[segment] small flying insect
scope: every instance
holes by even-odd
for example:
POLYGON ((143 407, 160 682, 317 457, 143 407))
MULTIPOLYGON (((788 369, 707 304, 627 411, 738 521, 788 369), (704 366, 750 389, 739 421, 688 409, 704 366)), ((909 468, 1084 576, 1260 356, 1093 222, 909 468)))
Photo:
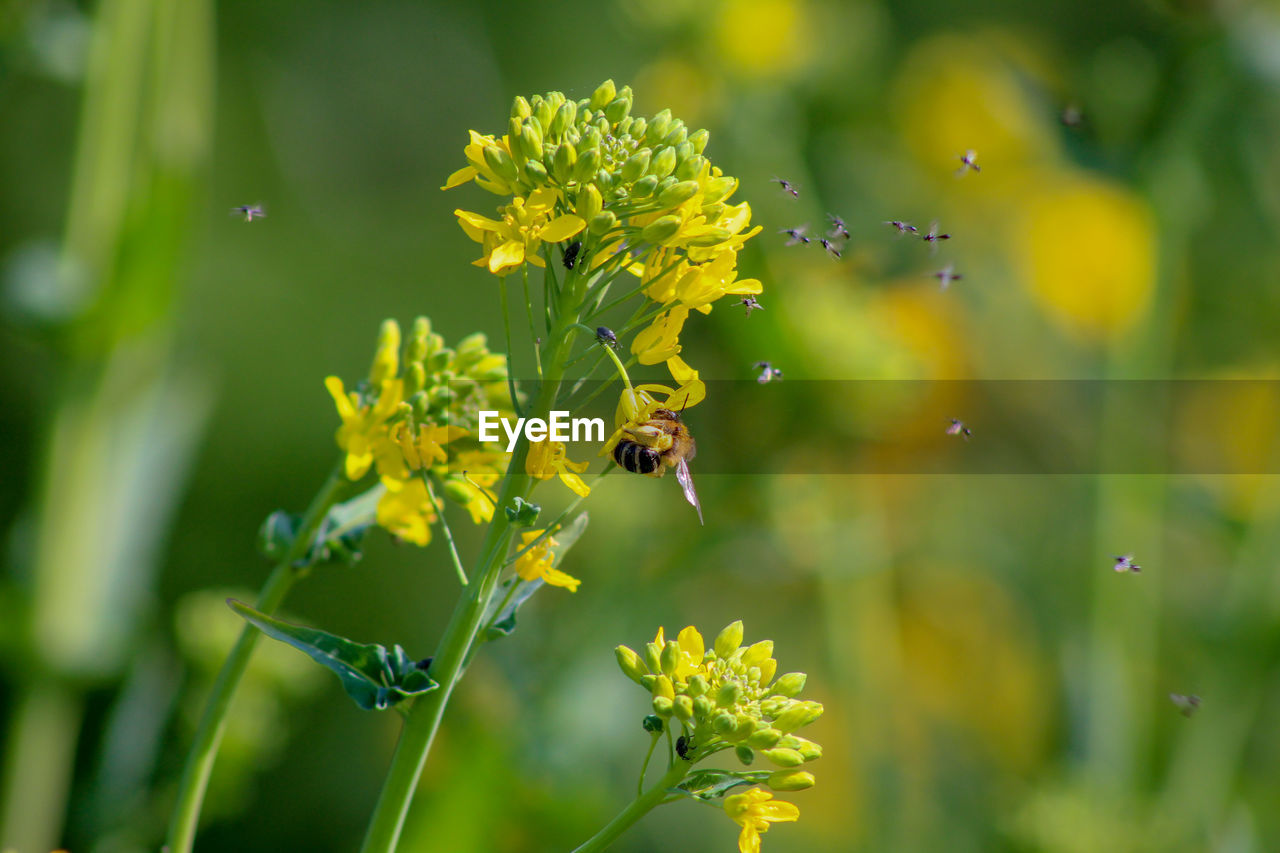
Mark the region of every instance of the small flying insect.
POLYGON ((797 187, 788 180, 780 177, 774 176, 771 180, 771 182, 779 183, 783 191, 788 193, 794 198, 798 199, 799 195, 797 187))
POLYGON ((939 241, 951 239, 951 234, 939 233, 939 225, 935 220, 931 225, 930 229, 926 234, 921 235, 921 239, 931 245, 933 254, 937 252, 939 241))
POLYGON ((1193 695, 1186 695, 1170 693, 1169 698, 1182 715, 1189 718, 1197 711, 1201 703, 1200 697, 1193 695))
POLYGON ((976 173, 981 173, 981 168, 976 162, 977 151, 970 149, 958 157, 962 164, 956 171, 957 177, 962 176, 967 172, 971 170, 976 173))
POLYGON ((678 756, 681 760, 688 761, 691 759, 694 749, 694 745, 691 737, 681 735, 676 739, 675 750, 678 756))
POLYGON ((961 420, 953 418, 946 430, 946 434, 951 435, 961 435, 965 441, 970 440, 972 434, 971 431, 961 420))
POLYGON ((1078 128, 1082 125, 1084 117, 1081 109, 1076 103, 1068 103, 1061 111, 1059 115, 1059 121, 1065 127, 1074 129, 1078 128))
POLYGON ((932 274, 932 277, 938 278, 940 282, 940 289, 944 291, 948 289, 951 283, 958 281, 963 279, 963 275, 955 272, 953 264, 948 264, 946 267, 932 274))
POLYGON ((696 455, 696 444, 677 412, 669 409, 656 409, 644 423, 630 429, 623 427, 624 435, 613 450, 613 458, 619 466, 630 472, 657 478, 663 476, 667 467, 674 467, 686 500, 695 508, 702 524, 702 512, 687 463, 696 455))
POLYGON ((563 249, 563 263, 566 269, 573 270, 583 246, 582 241, 575 241, 563 249))
POLYGON ((746 316, 749 316, 752 310, 763 310, 763 307, 753 295, 745 295, 738 303, 746 308, 746 316))
POLYGON ((842 253, 840 249, 836 247, 835 243, 825 238, 819 238, 819 242, 829 255, 836 259, 840 259, 842 257, 842 253))
POLYGON ((918 234, 918 229, 909 223, 895 220, 890 221, 885 221, 885 224, 895 228, 898 231, 903 234, 918 234))
POLYGON ((764 384, 774 381, 781 381, 783 374, 781 370, 773 367, 770 362, 762 361, 754 364, 753 369, 760 370, 761 374, 757 378, 757 383, 764 384))
POLYGON ((808 244, 811 240, 805 233, 808 227, 807 225, 803 225, 793 228, 780 229, 779 233, 787 234, 790 238, 785 245, 790 246, 800 243, 808 244))
POLYGON ((607 327, 601 326, 596 329, 596 338, 598 342, 615 350, 618 348, 618 341, 615 333, 607 327))
POLYGON ((1113 557, 1114 564, 1113 568, 1117 573, 1130 572, 1136 574, 1141 572, 1141 566, 1133 562, 1133 554, 1118 556, 1113 557))
POLYGON ((266 218, 266 213, 261 205, 242 205, 231 208, 230 215, 237 215, 242 216, 245 222, 250 222, 257 218, 266 218))
POLYGON ((849 239, 851 235, 842 217, 832 214, 827 214, 828 219, 832 222, 832 227, 827 234, 833 239, 838 238, 849 239))

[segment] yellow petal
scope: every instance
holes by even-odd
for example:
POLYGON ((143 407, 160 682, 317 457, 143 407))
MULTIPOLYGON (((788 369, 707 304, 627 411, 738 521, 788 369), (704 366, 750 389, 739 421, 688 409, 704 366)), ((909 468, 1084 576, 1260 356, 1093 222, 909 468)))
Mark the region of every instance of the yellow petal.
POLYGON ((491 252, 488 265, 490 272, 497 273, 505 269, 521 265, 525 258, 525 248, 523 243, 518 241, 508 241, 499 245, 491 252))
POLYGON ((586 224, 584 220, 574 214, 565 214, 553 220, 543 227, 539 233, 539 239, 545 242, 560 242, 577 234, 584 229, 586 224))
POLYGON ((454 172, 447 178, 446 183, 441 189, 446 190, 460 185, 472 180, 479 174, 477 169, 471 166, 466 166, 454 172))

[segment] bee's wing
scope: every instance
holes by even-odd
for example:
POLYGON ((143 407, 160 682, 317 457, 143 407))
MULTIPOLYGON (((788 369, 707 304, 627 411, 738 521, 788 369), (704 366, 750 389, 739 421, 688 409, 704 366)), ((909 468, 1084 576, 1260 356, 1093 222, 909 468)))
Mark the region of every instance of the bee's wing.
POLYGON ((701 525, 705 524, 699 500, 695 489, 687 462, 683 458, 676 464, 676 477, 683 490, 685 498, 697 511, 701 525))

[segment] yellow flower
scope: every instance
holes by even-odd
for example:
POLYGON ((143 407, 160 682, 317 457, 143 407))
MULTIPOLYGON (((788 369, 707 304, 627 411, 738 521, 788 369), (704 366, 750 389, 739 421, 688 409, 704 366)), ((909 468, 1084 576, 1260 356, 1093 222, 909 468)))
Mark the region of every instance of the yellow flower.
POLYGON ((563 483, 582 498, 590 495, 590 488, 578 475, 586 470, 589 464, 585 461, 577 463, 571 461, 567 458, 565 444, 548 439, 531 443, 526 461, 526 473, 540 480, 545 480, 558 475, 563 483))
POLYGON ((388 478, 383 481, 388 489, 377 504, 376 518, 379 525, 401 539, 422 546, 427 545, 431 539, 430 525, 437 519, 425 485, 420 479, 392 480, 388 478))
POLYGON ((743 793, 727 796, 724 801, 724 808, 727 815, 742 827, 739 839, 739 853, 760 853, 760 835, 767 831, 771 822, 798 821, 799 809, 794 804, 782 801, 774 801, 772 793, 760 788, 753 788, 743 793))
POLYGON ((677 306, 657 316, 649 327, 638 333, 632 341, 631 350, 637 357, 640 363, 650 365, 664 362, 678 354, 682 348, 678 341, 678 337, 689 314, 689 309, 683 306, 677 306))
MULTIPOLYGON (((554 567, 555 557, 554 549, 560 545, 552 536, 548 536, 517 559, 514 569, 518 577, 526 581, 542 579, 547 585, 565 588, 575 593, 581 581, 560 571, 554 567)), ((527 546, 541 535, 545 529, 522 532, 522 547, 527 546)))
MULTIPOLYGON (((670 677, 681 682, 687 682, 690 676, 701 670, 705 653, 705 642, 702 636, 694 626, 690 625, 680 631, 676 640, 679 651, 677 665, 670 677)), ((654 642, 659 650, 665 646, 664 628, 660 626, 657 631, 654 642)))
POLYGON ((520 266, 527 261, 537 266, 545 266, 538 252, 542 242, 561 242, 580 232, 585 226, 584 219, 572 214, 565 214, 552 219, 551 215, 558 197, 558 191, 547 188, 532 191, 527 199, 517 196, 510 204, 503 207, 503 221, 497 221, 463 210, 454 210, 462 228, 471 238, 485 247, 486 254, 476 265, 486 265, 490 272, 497 274, 520 266))
POLYGON ((468 434, 466 429, 456 426, 438 426, 430 424, 418 424, 415 435, 408 421, 401 421, 390 429, 388 440, 380 442, 374 451, 378 472, 383 478, 407 479, 412 472, 422 470, 447 461, 448 457, 445 445, 468 434))
POLYGON ((396 413, 403 394, 402 379, 387 379, 381 382, 378 396, 372 404, 362 402, 360 396, 354 392, 347 393, 341 379, 335 376, 325 378, 325 386, 333 398, 342 423, 336 435, 338 446, 346 452, 345 473, 350 480, 358 480, 368 471, 380 444, 389 440, 389 428, 387 421, 396 413))
POLYGON ((485 148, 492 148, 504 155, 507 162, 511 161, 508 138, 504 135, 501 141, 497 141, 492 135, 482 135, 473 130, 469 132, 471 141, 464 149, 464 154, 470 165, 456 171, 450 175, 441 189, 446 190, 460 185, 474 179, 479 186, 495 194, 506 195, 514 192, 514 184, 507 178, 498 174, 485 158, 485 148))
POLYGON ((622 392, 615 413, 615 431, 606 442, 599 455, 603 457, 608 457, 625 433, 635 433, 638 428, 650 419, 655 410, 665 408, 680 412, 701 402, 706 396, 705 384, 698 378, 698 373, 676 356, 667 360, 667 366, 680 386, 675 389, 659 384, 642 384, 622 392))

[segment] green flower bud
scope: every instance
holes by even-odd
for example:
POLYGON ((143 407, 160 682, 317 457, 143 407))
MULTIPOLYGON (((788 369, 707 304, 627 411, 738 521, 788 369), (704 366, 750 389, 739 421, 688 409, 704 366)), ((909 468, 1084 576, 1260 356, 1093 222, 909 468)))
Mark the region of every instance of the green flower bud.
POLYGON ((524 165, 524 170, 528 177, 535 185, 544 186, 548 183, 548 173, 546 167, 538 160, 528 160, 524 165))
POLYGON ((617 97, 610 102, 604 109, 605 117, 612 123, 618 123, 627 117, 631 108, 631 97, 617 97))
POLYGON ((424 388, 426 384, 426 374, 423 365, 419 360, 408 364, 405 373, 405 395, 412 395, 424 388))
POLYGON ((461 479, 450 478, 445 480, 443 487, 443 491, 446 497, 454 502, 465 506, 472 500, 473 496, 471 486, 461 479))
POLYGON ((643 199, 652 195, 658 184, 658 178, 654 175, 648 175, 633 183, 630 195, 632 198, 643 199))
POLYGON ((686 141, 687 137, 687 130, 683 121, 679 119, 675 119, 667 126, 667 131, 663 137, 662 141, 663 145, 676 146, 686 141))
POLYGON ((598 110, 602 109, 615 99, 617 93, 613 79, 609 79, 600 84, 590 98, 589 105, 592 110, 598 110))
POLYGON ((577 159, 576 151, 573 145, 567 142, 563 142, 555 148, 552 160, 552 171, 558 182, 564 184, 571 180, 575 163, 577 159))
POLYGON ((678 162, 682 163, 694 156, 696 153, 693 149, 692 143, 686 140, 675 146, 678 162))
POLYGON ((623 182, 628 183, 634 182, 646 174, 653 153, 650 148, 642 148, 628 158, 621 168, 620 175, 623 182))
POLYGON ((675 694, 673 685, 669 677, 665 674, 658 675, 653 688, 653 692, 655 696, 664 696, 670 699, 674 699, 675 694))
POLYGON ((727 713, 719 713, 712 720, 712 727, 713 731, 722 736, 733 733, 736 721, 734 715, 727 713))
MULTIPOLYGON (((710 247, 718 245, 727 241, 733 235, 728 230, 721 228, 713 228, 708 231, 689 241, 689 245, 695 247, 710 247)), ((756 675, 754 680, 758 680, 760 675, 761 670, 759 666, 748 667, 756 671, 756 675)), ((679 184, 676 186, 683 186, 679 184)))
POLYGON ((689 678, 687 685, 687 691, 690 696, 695 697, 701 696, 706 693, 708 686, 706 678, 700 673, 696 673, 689 678))
POLYGON ((615 132, 615 136, 623 143, 630 141, 630 130, 634 120, 633 116, 628 116, 616 123, 615 132))
POLYGON ((689 696, 682 694, 675 697, 673 704, 673 711, 676 716, 683 721, 688 722, 692 720, 694 716, 693 701, 689 696))
POLYGON ((786 733, 791 732, 811 723, 820 717, 823 711, 823 706, 816 702, 794 703, 775 718, 773 726, 786 733))
POLYGON ((602 158, 598 148, 592 148, 584 151, 579 150, 579 155, 573 170, 573 179, 579 182, 588 182, 593 180, 600 168, 602 158))
POLYGON ((516 96, 513 101, 510 113, 510 116, 518 120, 522 120, 528 117, 532 114, 532 110, 528 101, 522 96, 516 96))
POLYGON ((515 182, 518 177, 515 164, 510 155, 504 150, 495 145, 484 146, 483 154, 486 164, 494 173, 507 182, 515 182))
POLYGON ((671 716, 673 709, 673 700, 665 696, 659 696, 653 697, 652 706, 655 713, 664 718, 671 716))
POLYGON ((428 404, 431 409, 438 410, 447 409, 455 400, 457 396, 456 392, 450 387, 446 385, 442 385, 432 388, 427 392, 428 404))
POLYGON ((741 688, 737 682, 727 682, 722 684, 716 695, 716 705, 727 708, 735 706, 740 700, 742 693, 741 688))
POLYGON ((373 362, 369 376, 370 382, 376 387, 385 380, 394 378, 397 372, 401 345, 401 332, 398 323, 392 319, 387 319, 381 324, 373 362))
POLYGON ((641 231, 641 239, 650 243, 659 244, 673 237, 679 230, 682 224, 681 217, 673 215, 666 215, 652 222, 641 231))
POLYGON ((548 135, 553 138, 560 138, 568 127, 572 126, 578 109, 574 102, 567 101, 560 105, 548 128, 548 135))
POLYGON ((642 117, 634 117, 628 131, 632 138, 638 140, 642 140, 645 138, 648 125, 647 121, 642 117))
POLYGON ((694 180, 698 177, 707 161, 699 155, 696 155, 679 163, 675 171, 676 176, 682 180, 694 180))
POLYGON ((668 640, 665 644, 660 654, 661 671, 668 676, 674 676, 675 672, 680 660, 680 648, 677 642, 668 640))
POLYGON ((803 756, 797 750, 778 747, 773 749, 765 750, 762 753, 766 759, 781 767, 789 768, 801 766, 804 762, 803 756))
POLYGON ((793 698, 803 691, 808 676, 801 672, 791 672, 780 677, 770 690, 772 694, 793 698))
POLYGON ((646 732, 653 734, 661 734, 665 729, 665 725, 661 717, 654 715, 646 715, 643 719, 642 726, 646 732))
POLYGON ((735 177, 724 176, 716 178, 711 178, 704 182, 702 186, 705 203, 718 202, 726 198, 736 190, 739 182, 735 177))
POLYGON ((693 705, 695 716, 699 719, 709 719, 714 710, 714 705, 711 699, 705 695, 701 695, 694 698, 693 705))
POLYGON ((772 640, 764 640, 751 645, 744 653, 742 657, 742 664, 747 667, 758 665, 764 660, 772 656, 774 644, 772 640))
POLYGON ((454 351, 446 346, 441 348, 432 353, 424 363, 424 365, 428 373, 437 373, 449 367, 454 357, 454 351))
POLYGON ((790 707, 793 703, 785 697, 774 696, 765 699, 761 701, 759 706, 762 714, 769 717, 775 717, 790 707))
POLYGON ((576 215, 589 222, 603 209, 603 201, 600 191, 592 184, 581 185, 577 193, 575 208, 576 215))
POLYGON ((534 107, 533 114, 529 117, 528 121, 532 122, 536 121, 539 135, 540 137, 544 129, 550 126, 551 121, 558 106, 545 100, 534 107))
POLYGON ((578 145, 578 149, 580 156, 587 150, 595 150, 599 148, 601 141, 601 135, 595 127, 588 127, 583 132, 581 140, 578 145))
POLYGON ((649 121, 645 136, 646 144, 655 145, 665 137, 671 125, 671 111, 668 109, 664 109, 652 117, 649 121))
POLYGON ((535 127, 531 118, 522 126, 518 140, 519 146, 528 160, 541 160, 543 154, 542 135, 535 127))
POLYGON ((802 743, 795 749, 799 752, 806 762, 816 760, 822 757, 823 751, 821 746, 815 742, 804 739, 800 739, 802 743))
POLYGON ((754 762, 755 754, 753 750, 745 745, 740 744, 735 747, 735 752, 736 756, 741 763, 749 766, 754 762))
POLYGON ((791 792, 803 790, 813 787, 816 782, 814 775, 806 771, 794 770, 778 770, 770 774, 766 783, 772 790, 779 792, 791 792))
POLYGON ((744 633, 743 622, 737 620, 724 628, 715 639, 713 646, 716 656, 722 659, 729 659, 740 646, 744 633))
POLYGON ((617 217, 612 211, 604 211, 591 218, 588 224, 588 228, 590 233, 596 236, 602 236, 608 233, 617 224, 617 217))
POLYGON ((615 177, 611 172, 603 168, 597 172, 592 180, 602 193, 611 198, 616 197, 612 191, 616 182, 615 177))
POLYGON ((657 676, 651 673, 641 676, 640 685, 651 692, 656 681, 657 676))
POLYGON ((673 148, 669 147, 662 147, 652 158, 649 172, 660 179, 665 178, 673 172, 677 164, 675 152, 673 148))
POLYGON ((406 361, 412 363, 420 363, 427 357, 431 331, 430 320, 424 316, 415 317, 410 339, 406 352, 406 361))
POLYGON ((662 207, 669 208, 674 207, 693 197, 699 191, 700 187, 696 181, 682 181, 667 188, 660 193, 657 200, 662 207))
POLYGON ((735 723, 733 731, 724 736, 726 740, 735 743, 741 742, 751 734, 755 729, 755 721, 750 717, 745 714, 738 714, 735 719, 735 723))
POLYGON ((661 666, 660 659, 661 647, 654 643, 647 643, 645 649, 645 661, 650 671, 656 673, 661 672, 661 666))
POLYGON ((704 151, 709 141, 709 132, 705 129, 701 129, 689 135, 688 140, 693 146, 695 153, 702 154, 704 151))
POLYGON ((636 652, 624 645, 620 645, 614 650, 620 667, 626 676, 639 684, 643 675, 648 674, 648 669, 636 652))
POLYGON ((783 734, 776 729, 766 726, 767 727, 757 729, 747 736, 745 743, 753 748, 766 749, 776 746, 783 734))

